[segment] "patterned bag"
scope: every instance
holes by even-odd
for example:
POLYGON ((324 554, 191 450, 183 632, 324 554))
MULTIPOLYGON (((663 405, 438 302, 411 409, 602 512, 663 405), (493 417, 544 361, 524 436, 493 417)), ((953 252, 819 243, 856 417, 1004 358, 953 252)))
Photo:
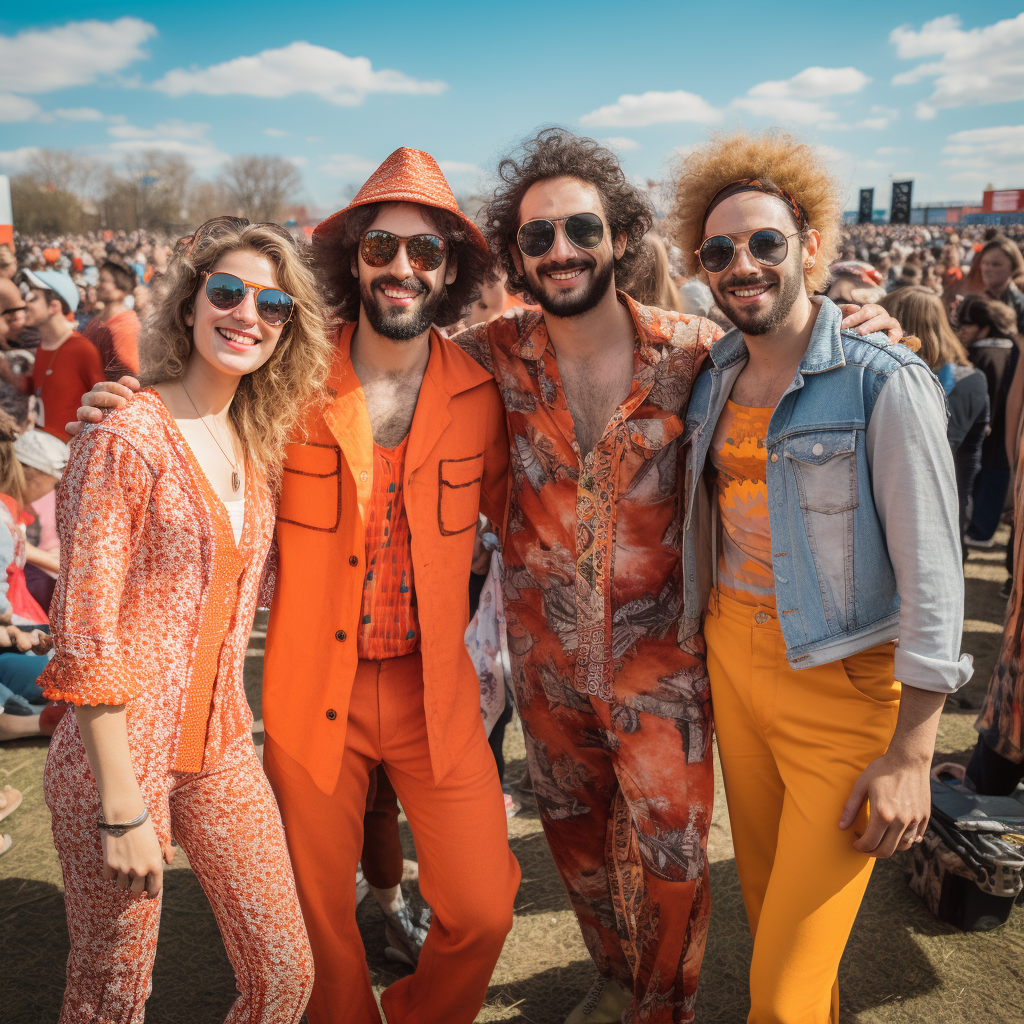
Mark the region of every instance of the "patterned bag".
POLYGON ((481 592, 477 609, 465 632, 466 646, 480 681, 481 712, 488 737, 505 707, 506 687, 510 680, 511 672, 501 587, 502 561, 497 539, 493 534, 484 534, 484 544, 492 550, 490 568, 481 592))

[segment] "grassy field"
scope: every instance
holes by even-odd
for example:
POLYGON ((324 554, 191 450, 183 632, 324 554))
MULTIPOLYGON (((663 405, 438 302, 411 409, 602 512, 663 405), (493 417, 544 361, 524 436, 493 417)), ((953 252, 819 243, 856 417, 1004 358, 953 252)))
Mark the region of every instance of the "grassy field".
MULTIPOLYGON (((1007 925, 986 934, 963 934, 935 920, 904 884, 901 865, 882 861, 873 877, 840 970, 842 1021, 860 1024, 1020 1024, 1024 1017, 1024 910, 1017 906, 1007 925)), ((67 944, 59 866, 53 849, 41 781, 46 741, 21 741, 0 748, 0 781, 22 789, 25 804, 1 826, 14 837, 14 848, 0 859, 0 1024, 40 1024, 57 1020, 62 991, 67 944)), ((536 811, 528 806, 510 822, 510 843, 524 871, 514 923, 478 1021, 524 1024, 560 1024, 595 976, 549 854, 536 811)), ((168 872, 159 947, 147 1019, 158 1024, 214 1024, 222 1020, 234 996, 233 980, 212 914, 200 887, 181 854, 168 872)), ((716 811, 709 842, 714 909, 696 1014, 700 1024, 738 1024, 747 1016, 746 977, 751 947, 736 873, 720 772, 716 771, 716 811)), ((1002 547, 972 555, 967 567, 967 622, 963 647, 975 655, 976 678, 945 708, 936 756, 965 763, 976 741, 972 725, 998 650, 1005 602, 998 593, 1005 576, 1002 547)), ((383 958, 383 920, 372 898, 360 905, 359 920, 375 983, 383 987, 393 979, 395 966, 383 958)), ((245 680, 256 717, 260 718, 259 683, 262 666, 262 629, 254 630, 245 680)), ((507 779, 517 779, 525 765, 522 736, 514 724, 506 734, 507 779)), ((403 823, 407 855, 414 855, 412 839, 403 823)))

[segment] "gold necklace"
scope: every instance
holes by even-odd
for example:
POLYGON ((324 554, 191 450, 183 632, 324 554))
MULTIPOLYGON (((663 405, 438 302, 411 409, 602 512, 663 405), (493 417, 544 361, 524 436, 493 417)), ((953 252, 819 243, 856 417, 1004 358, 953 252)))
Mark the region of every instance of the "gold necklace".
POLYGON ((201 422, 204 426, 232 469, 231 483, 233 493, 237 493, 240 487, 240 478, 237 469, 237 465, 227 454, 217 438, 201 414, 199 414, 198 409, 187 390, 183 382, 179 380, 181 387, 201 422))

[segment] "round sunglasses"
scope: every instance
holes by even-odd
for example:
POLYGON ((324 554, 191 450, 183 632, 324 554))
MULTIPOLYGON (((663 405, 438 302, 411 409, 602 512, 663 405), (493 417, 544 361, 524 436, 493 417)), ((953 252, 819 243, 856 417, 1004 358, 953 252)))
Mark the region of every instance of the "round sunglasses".
MULTIPOLYGON (((795 232, 787 236, 777 229, 765 228, 753 232, 746 242, 745 247, 753 259, 765 266, 777 266, 785 260, 788 254, 788 240, 801 232, 795 232)), ((721 234, 708 237, 695 252, 698 257, 701 265, 706 272, 718 274, 724 272, 735 260, 738 248, 737 243, 728 235, 721 234)))
POLYGON ((374 229, 366 232, 360 242, 360 256, 367 265, 377 269, 387 266, 396 258, 401 243, 405 243, 407 257, 410 265, 413 269, 421 271, 432 271, 440 267, 445 258, 446 246, 445 240, 438 235, 425 233, 411 236, 399 236, 386 230, 374 229))
POLYGON ((522 225, 517 234, 517 241, 522 254, 533 259, 544 256, 553 246, 556 238, 556 224, 561 222, 566 236, 570 243, 578 248, 587 249, 594 249, 601 243, 604 233, 604 224, 600 217, 593 213, 582 213, 560 218, 531 220, 522 225))
POLYGON ((208 273, 205 289, 206 296, 211 305, 220 310, 227 311, 235 308, 243 302, 247 291, 252 290, 254 294, 257 314, 263 322, 269 326, 281 326, 287 323, 291 317, 294 309, 294 299, 284 291, 244 280, 232 274, 224 272, 208 273))

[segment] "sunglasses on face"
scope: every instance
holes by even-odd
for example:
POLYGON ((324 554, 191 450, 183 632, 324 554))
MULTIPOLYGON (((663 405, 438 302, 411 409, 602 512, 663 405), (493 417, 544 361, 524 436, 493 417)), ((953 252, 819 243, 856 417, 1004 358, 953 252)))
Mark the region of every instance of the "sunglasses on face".
POLYGON ((518 245, 523 255, 532 258, 541 258, 553 247, 556 237, 556 223, 562 223, 564 232, 569 242, 577 248, 586 249, 596 248, 601 242, 604 234, 604 224, 600 217, 593 213, 582 213, 566 217, 550 219, 539 219, 526 222, 520 228, 517 234, 518 245))
POLYGON ((294 307, 294 299, 282 290, 243 280, 235 275, 223 272, 208 274, 205 290, 206 296, 211 305, 220 310, 227 311, 234 309, 242 303, 248 290, 253 290, 257 314, 263 322, 269 326, 282 326, 290 320, 294 307))
MULTIPOLYGON (((767 228, 752 232, 744 246, 755 261, 765 266, 777 266, 785 260, 788 254, 788 239, 800 234, 795 232, 787 236, 777 229, 767 228)), ((735 260, 738 249, 744 247, 742 243, 738 246, 730 236, 722 234, 707 238, 696 252, 701 265, 706 272, 716 274, 724 272, 735 260)))
POLYGON ((388 266, 396 258, 401 243, 405 244, 407 257, 410 265, 413 269, 426 272, 436 270, 443 263, 446 250, 446 244, 444 239, 434 234, 419 234, 412 236, 400 236, 384 230, 376 229, 365 232, 360 243, 360 256, 368 266, 378 269, 388 266))

